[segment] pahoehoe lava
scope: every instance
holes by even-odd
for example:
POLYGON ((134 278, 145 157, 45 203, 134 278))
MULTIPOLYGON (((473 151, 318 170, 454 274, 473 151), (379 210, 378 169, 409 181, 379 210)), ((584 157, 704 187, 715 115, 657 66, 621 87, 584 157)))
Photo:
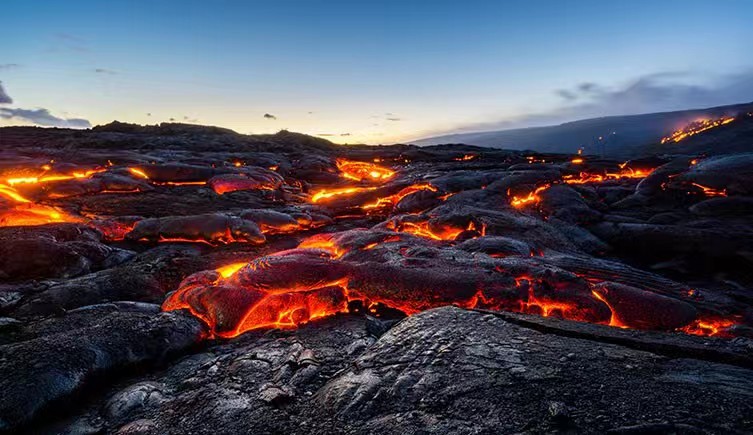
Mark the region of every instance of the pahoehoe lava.
POLYGON ((313 433, 478 433, 563 431, 605 433, 753 431, 753 273, 753 153, 682 154, 682 140, 737 125, 726 118, 688 127, 662 141, 673 151, 626 160, 481 148, 466 145, 346 147, 296 133, 248 136, 221 129, 174 124, 146 127, 116 123, 81 132, 14 127, 2 129, 0 172, 0 412, 0 430, 63 433, 282 433, 302 430, 313 433))

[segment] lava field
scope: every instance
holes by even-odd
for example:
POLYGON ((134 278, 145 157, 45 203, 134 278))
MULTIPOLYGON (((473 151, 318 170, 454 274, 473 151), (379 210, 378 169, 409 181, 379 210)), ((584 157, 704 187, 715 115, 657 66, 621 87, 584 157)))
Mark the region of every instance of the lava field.
POLYGON ((0 134, 0 420, 0 431, 40 433, 383 433, 750 433, 753 425, 753 153, 705 155, 662 154, 625 160, 450 145, 434 146, 341 146, 295 133, 245 137, 223 129, 172 124, 144 127, 116 123, 86 131, 5 127, 0 134))

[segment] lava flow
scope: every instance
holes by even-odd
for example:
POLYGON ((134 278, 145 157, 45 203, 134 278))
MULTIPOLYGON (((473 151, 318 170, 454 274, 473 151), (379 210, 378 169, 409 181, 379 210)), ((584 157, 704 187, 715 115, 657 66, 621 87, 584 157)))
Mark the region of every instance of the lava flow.
POLYGON ((725 117, 727 116, 716 119, 703 119, 691 122, 681 129, 674 131, 671 135, 661 139, 661 144, 672 142, 677 143, 687 138, 708 130, 724 125, 728 124, 734 121, 736 117, 725 117))
POLYGON ((73 222, 79 222, 83 220, 58 208, 34 203, 20 194, 16 189, 8 185, 0 184, 0 198, 11 204, 0 208, 0 226, 30 226, 41 225, 50 223, 73 222))
POLYGON ((549 188, 551 184, 546 184, 538 187, 527 195, 520 197, 516 195, 513 195, 509 203, 514 207, 518 208, 523 207, 531 203, 535 203, 540 201, 539 194, 549 188))
POLYGON ((356 181, 360 181, 364 180, 371 181, 378 181, 382 182, 388 180, 394 176, 395 172, 389 169, 372 163, 355 161, 343 159, 336 159, 336 165, 341 174, 344 178, 356 181))
MULTIPOLYGON (((712 324, 704 320, 688 302, 655 294, 630 286, 571 274, 545 275, 535 277, 531 274, 521 275, 522 270, 534 270, 539 260, 525 256, 513 263, 502 260, 487 260, 488 266, 477 263, 465 266, 439 259, 436 264, 413 261, 403 247, 406 241, 381 232, 354 230, 338 233, 313 236, 303 241, 298 248, 273 254, 245 263, 238 263, 188 276, 163 304, 164 310, 187 309, 206 323, 216 337, 232 337, 252 329, 293 326, 321 317, 347 311, 349 302, 360 301, 365 307, 379 304, 410 314, 441 305, 454 304, 463 307, 520 312, 633 329, 676 330, 694 334, 719 335, 733 322, 718 321, 712 324), (403 260, 397 264, 388 259, 396 255, 403 260), (371 257, 372 263, 363 262, 371 257)), ((450 234, 435 235, 422 234, 427 240, 424 250, 431 247, 434 240, 448 238, 450 234)))

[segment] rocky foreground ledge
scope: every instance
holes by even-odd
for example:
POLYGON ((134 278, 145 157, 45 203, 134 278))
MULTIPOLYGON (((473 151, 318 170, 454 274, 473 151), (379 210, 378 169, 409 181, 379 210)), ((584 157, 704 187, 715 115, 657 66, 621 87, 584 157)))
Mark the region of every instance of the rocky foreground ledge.
POLYGON ((117 303, 83 308, 33 326, 34 339, 4 347, 0 367, 0 388, 5 396, 0 409, 5 427, 29 417, 39 407, 50 404, 63 411, 71 401, 55 400, 87 384, 78 394, 87 405, 73 416, 40 422, 28 429, 34 432, 151 434, 178 433, 530 433, 551 432, 594 433, 713 433, 753 431, 753 346, 744 339, 729 340, 677 335, 676 341, 642 336, 646 334, 571 321, 569 330, 551 319, 522 315, 487 313, 451 307, 434 308, 396 323, 352 315, 340 315, 312 322, 297 329, 249 333, 235 339, 197 348, 203 326, 190 315, 158 312, 157 305, 117 303), (193 352, 183 357, 174 356, 189 349, 193 352), (649 345, 653 351, 638 350, 649 345))

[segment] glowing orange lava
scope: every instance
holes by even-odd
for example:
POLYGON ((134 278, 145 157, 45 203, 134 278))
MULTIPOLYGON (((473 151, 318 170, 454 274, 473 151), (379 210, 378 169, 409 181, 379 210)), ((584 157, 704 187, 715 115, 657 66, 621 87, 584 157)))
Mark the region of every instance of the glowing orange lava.
POLYGON ((76 179, 81 179, 88 178, 94 174, 106 171, 106 168, 100 168, 83 171, 76 171, 70 174, 56 174, 44 175, 52 168, 48 165, 44 165, 43 168, 44 172, 41 174, 36 176, 20 177, 12 177, 5 180, 8 185, 12 186, 20 184, 35 184, 76 179))
POLYGON ((715 318, 708 318, 706 319, 699 319, 687 326, 679 330, 683 332, 694 335, 711 336, 727 336, 726 330, 737 324, 735 321, 729 319, 715 318))
POLYGON ((353 161, 344 159, 337 159, 336 164, 341 173, 341 176, 345 178, 357 181, 367 180, 372 181, 387 181, 395 175, 395 172, 387 168, 368 162, 353 161))
POLYGON ((454 158, 455 161, 469 161, 474 159, 479 156, 473 154, 466 154, 465 156, 459 157, 454 158))
POLYGON ((324 189, 317 192, 311 197, 311 202, 315 203, 320 202, 325 202, 328 200, 339 197, 351 195, 357 193, 375 190, 377 187, 346 187, 344 188, 328 189, 324 189))
POLYGON ((672 142, 676 143, 682 140, 702 132, 727 124, 734 121, 735 117, 723 117, 716 119, 702 119, 690 123, 681 129, 673 132, 670 136, 665 137, 661 139, 661 144, 672 142))
POLYGON ((423 190, 428 190, 436 192, 437 188, 427 183, 420 184, 414 184, 403 189, 396 194, 377 199, 377 201, 373 203, 363 205, 361 209, 367 210, 371 210, 394 207, 398 203, 405 197, 413 193, 423 190))
POLYGON ((628 162, 625 162, 617 166, 621 169, 617 172, 594 172, 582 171, 577 176, 573 175, 567 175, 563 176, 563 181, 568 184, 576 184, 599 183, 609 180, 617 180, 625 178, 630 179, 641 179, 647 177, 654 169, 634 169, 628 166, 628 162))
POLYGON ((546 184, 536 188, 536 189, 528 194, 528 195, 523 197, 513 196, 509 203, 514 207, 520 208, 525 206, 530 203, 537 203, 540 199, 539 194, 550 187, 550 184, 546 184))
POLYGON ((727 196, 726 189, 716 189, 702 185, 697 183, 690 183, 694 186, 700 188, 703 192, 705 196, 718 196, 725 197, 727 196))
POLYGON ((61 222, 81 222, 82 219, 67 213, 55 207, 38 204, 36 204, 24 197, 11 186, 0 184, 0 198, 4 198, 15 205, 5 209, 0 209, 0 226, 30 226, 61 222))

